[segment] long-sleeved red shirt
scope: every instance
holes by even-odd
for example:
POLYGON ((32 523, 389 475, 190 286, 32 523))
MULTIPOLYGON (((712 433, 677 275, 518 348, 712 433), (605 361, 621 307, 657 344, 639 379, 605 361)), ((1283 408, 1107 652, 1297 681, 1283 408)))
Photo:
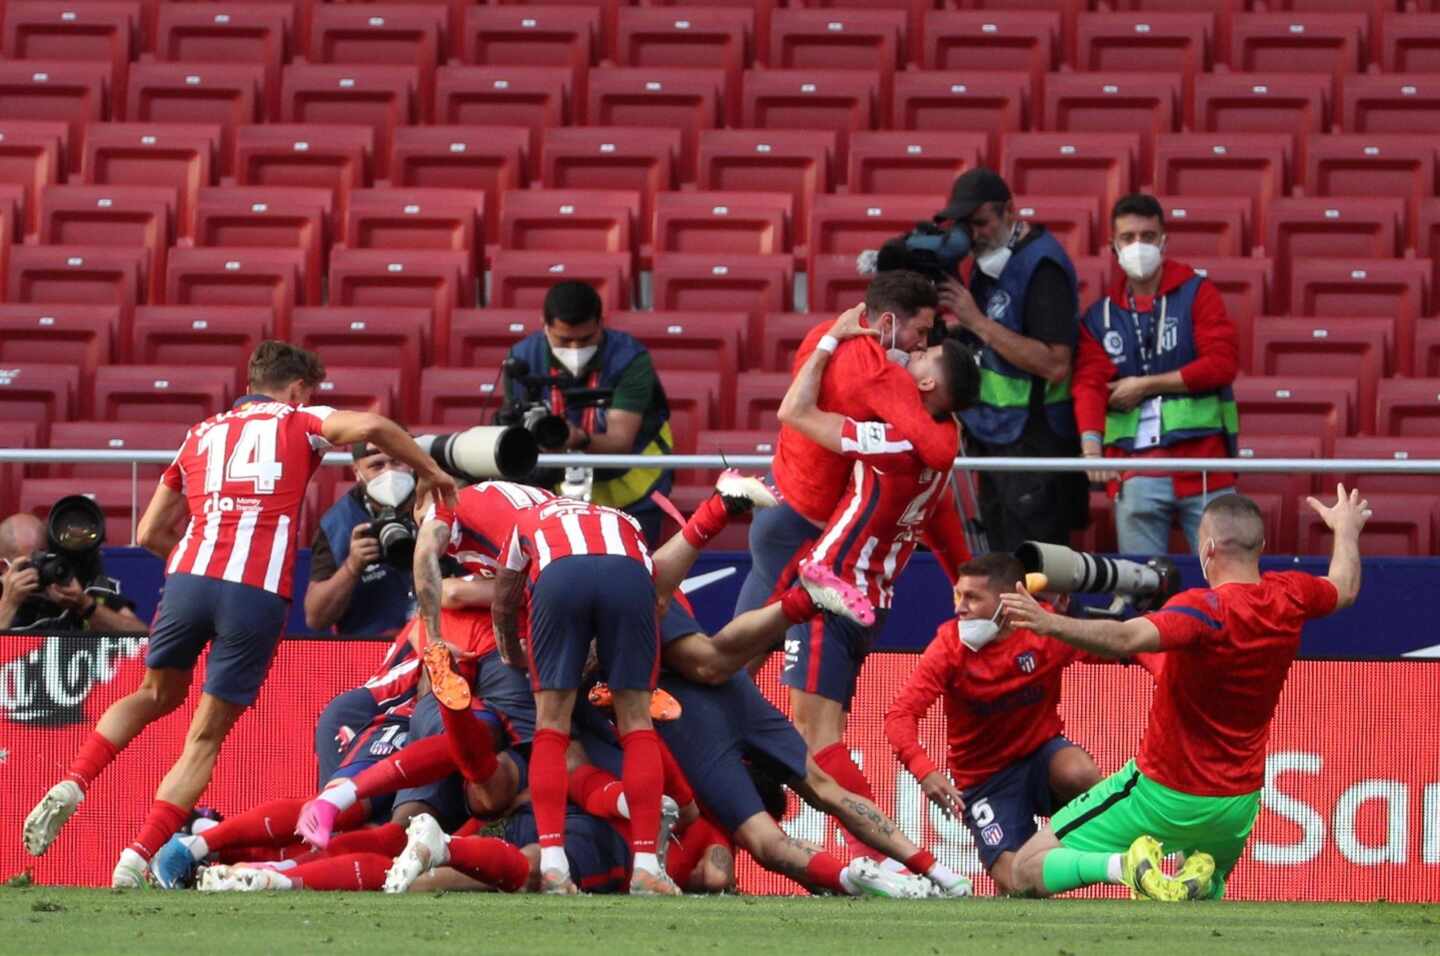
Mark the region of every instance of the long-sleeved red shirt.
MULTIPOLYGON (((1179 370, 1187 390, 1193 393, 1210 391, 1232 384, 1239 370, 1238 333, 1213 282, 1203 281, 1197 290, 1192 311, 1192 324, 1196 358, 1179 370)), ((1103 433, 1109 394, 1107 386, 1117 375, 1117 367, 1094 336, 1082 324, 1071 384, 1078 429, 1103 433)), ((1213 435, 1131 453, 1106 446, 1105 457, 1132 457, 1223 458, 1229 455, 1223 436, 1213 435)), ((1232 486, 1236 482, 1234 473, 1210 473, 1204 482, 1199 472, 1171 473, 1176 497, 1188 497, 1206 490, 1232 486)), ((1158 296, 1173 291, 1196 274, 1191 267, 1172 260, 1165 260, 1158 296)), ((1113 271, 1107 295, 1116 302, 1126 302, 1126 277, 1117 269, 1113 271)), ((1152 309, 1155 297, 1136 296, 1135 305, 1141 311, 1152 309)), ((1123 472, 1122 481, 1134 475, 1161 473, 1123 472)), ((1108 490, 1113 497, 1119 487, 1113 482, 1108 490)))

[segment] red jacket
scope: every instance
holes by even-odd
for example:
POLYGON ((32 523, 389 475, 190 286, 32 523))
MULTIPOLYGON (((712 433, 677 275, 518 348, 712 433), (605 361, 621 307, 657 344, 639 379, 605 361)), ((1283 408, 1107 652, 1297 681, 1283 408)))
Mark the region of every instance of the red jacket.
MULTIPOLYGON (((1210 391, 1232 384, 1238 373, 1239 352, 1237 331, 1213 282, 1202 281, 1195 295, 1192 320, 1196 358, 1179 370, 1186 387, 1193 393, 1210 391)), ((1109 393, 1107 386, 1116 377, 1116 367, 1101 345, 1082 324, 1072 380, 1072 389, 1077 425, 1081 432, 1104 432, 1109 393)), ((1214 435, 1133 453, 1135 457, 1222 458, 1229 456, 1223 436, 1214 435)), ((1144 474, 1173 478, 1176 497, 1188 497, 1209 489, 1228 487, 1235 483, 1235 474, 1212 472, 1203 483, 1201 473, 1122 472, 1121 480, 1144 474)), ((1173 291, 1196 274, 1190 266, 1168 259, 1163 264, 1158 295, 1173 291)), ((1107 294, 1114 302, 1126 302, 1127 276, 1117 268, 1113 268, 1107 294)), ((1131 457, 1127 452, 1108 446, 1104 449, 1107 458, 1131 457)), ((1136 297, 1135 304, 1141 310, 1151 309, 1154 297, 1136 297)), ((1113 481, 1108 490, 1112 498, 1119 488, 1113 481)))

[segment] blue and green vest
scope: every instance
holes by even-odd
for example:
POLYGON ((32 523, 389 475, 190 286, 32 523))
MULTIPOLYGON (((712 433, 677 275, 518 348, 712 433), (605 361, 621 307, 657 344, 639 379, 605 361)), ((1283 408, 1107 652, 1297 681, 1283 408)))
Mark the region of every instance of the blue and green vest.
MULTIPOLYGON (((370 635, 396 631, 405 625, 414 609, 411 572, 390 566, 382 561, 363 570, 347 608, 336 624, 337 633, 351 635, 370 635)), ((347 493, 332 505, 321 518, 320 527, 327 539, 337 567, 343 566, 348 556, 352 531, 359 524, 370 521, 373 517, 355 494, 347 493)))

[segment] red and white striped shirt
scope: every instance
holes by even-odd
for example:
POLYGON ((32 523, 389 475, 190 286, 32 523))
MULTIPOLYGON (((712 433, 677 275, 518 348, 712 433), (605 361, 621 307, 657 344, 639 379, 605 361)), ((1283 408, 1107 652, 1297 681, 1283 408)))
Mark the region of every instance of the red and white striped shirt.
POLYGON ((507 481, 484 481, 461 489, 458 494, 456 507, 430 505, 424 519, 437 518, 450 526, 451 536, 448 551, 470 573, 492 578, 499 566, 514 529, 516 516, 532 506, 556 499, 556 495, 544 489, 507 481))
POLYGON ((419 680, 421 660, 416 653, 412 637, 418 625, 418 619, 412 618, 396 636, 378 669, 362 686, 371 693, 379 710, 385 713, 414 699, 419 680))
POLYGON ((160 482, 187 497, 190 517, 183 536, 168 559, 167 574, 188 573, 252 586, 289 598, 291 594, 297 520, 308 483, 331 444, 322 435, 322 425, 334 409, 322 406, 299 407, 276 401, 249 401, 193 426, 160 482))
POLYGON ((506 568, 515 571, 528 570, 532 583, 549 564, 566 557, 593 555, 625 556, 642 563, 653 576, 653 564, 640 526, 634 518, 620 510, 567 498, 557 498, 552 501, 532 507, 517 516, 505 559, 506 568))
POLYGON ((853 460, 851 478, 834 513, 811 551, 809 560, 831 566, 836 573, 861 588, 876 608, 890 608, 894 582, 910 558, 925 527, 945 498, 946 473, 925 466, 912 443, 886 422, 857 422, 847 417, 842 432, 841 455, 853 460))

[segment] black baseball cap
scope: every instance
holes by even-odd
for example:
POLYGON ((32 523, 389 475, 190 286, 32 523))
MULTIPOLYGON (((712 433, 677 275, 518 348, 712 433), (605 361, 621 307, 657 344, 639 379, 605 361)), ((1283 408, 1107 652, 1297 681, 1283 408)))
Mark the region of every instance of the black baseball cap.
POLYGON ((1012 193, 1003 178, 993 170, 983 167, 976 167, 965 172, 955 180, 948 205, 934 216, 936 220, 966 220, 982 205, 992 202, 1008 202, 1012 197, 1012 193))

